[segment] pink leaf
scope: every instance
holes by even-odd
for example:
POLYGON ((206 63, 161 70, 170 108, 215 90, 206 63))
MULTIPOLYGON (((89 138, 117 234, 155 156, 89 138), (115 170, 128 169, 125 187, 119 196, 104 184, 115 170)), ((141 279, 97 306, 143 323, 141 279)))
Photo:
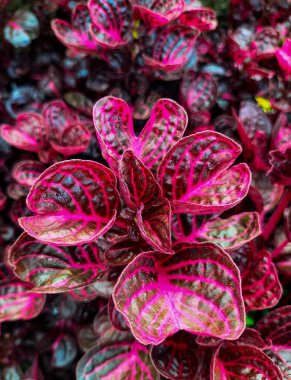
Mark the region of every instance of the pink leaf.
POLYGON ((161 163, 158 172, 160 183, 165 197, 170 200, 174 212, 178 212, 200 214, 207 214, 225 210, 234 206, 240 202, 246 195, 248 191, 251 178, 251 174, 249 168, 244 164, 240 164, 229 169, 229 168, 241 151, 240 146, 232 140, 216 132, 208 131, 204 131, 186 137, 182 139, 172 148, 168 152, 161 163))
POLYGON ((149 169, 155 169, 160 161, 166 153, 182 136, 187 124, 187 116, 185 110, 175 102, 169 99, 161 99, 155 104, 150 117, 138 138, 134 135, 132 113, 127 103, 120 99, 112 97, 104 97, 95 104, 93 111, 93 115, 96 132, 103 156, 114 170, 117 171, 118 161, 125 150, 130 149, 140 158, 149 169))
POLYGON ((100 47, 97 42, 93 40, 90 34, 91 19, 89 11, 87 6, 83 4, 78 4, 75 8, 72 17, 72 22, 71 24, 65 21, 58 19, 53 19, 51 26, 54 33, 59 40, 67 47, 77 51, 86 52, 100 53, 100 47))
POLYGON ((258 236, 261 232, 259 216, 258 212, 247 212, 238 214, 226 219, 217 218, 204 224, 197 232, 197 241, 209 241, 219 245, 225 249, 234 249, 238 248, 244 244, 258 236))
POLYGON ((92 283, 102 276, 107 268, 105 264, 101 259, 98 252, 98 248, 95 242, 80 246, 68 247, 59 247, 40 243, 25 233, 23 233, 14 244, 10 251, 8 260, 13 269, 16 276, 24 281, 28 282, 34 286, 32 291, 39 293, 55 293, 64 292, 86 286, 92 283))
POLYGON ((79 160, 71 160, 57 163, 45 170, 32 187, 27 198, 27 204, 30 210, 38 215, 20 218, 19 223, 30 235, 41 241, 61 245, 74 245, 93 241, 104 233, 113 225, 120 203, 119 195, 116 189, 116 179, 111 170, 93 161, 79 160))
POLYGON ((11 145, 19 149, 34 152, 38 152, 42 147, 46 145, 47 141, 48 133, 46 124, 42 116, 36 113, 23 113, 18 115, 16 120, 16 124, 14 127, 10 125, 6 124, 2 124, 1 129, 1 135, 3 139, 11 145))
POLYGON ((190 27, 194 27, 201 31, 207 31, 214 30, 217 26, 218 24, 215 11, 210 8, 196 8, 198 9, 193 9, 183 13, 180 17, 179 20, 182 24, 190 27))
POLYGON ((24 160, 19 162, 13 167, 12 174, 13 177, 20 185, 30 187, 32 186, 40 175, 45 169, 44 165, 38 161, 28 160, 24 160))
POLYGON ((197 334, 219 337, 225 339, 238 339, 245 326, 245 314, 241 292, 239 274, 238 270, 228 255, 220 248, 211 243, 189 244, 184 244, 176 248, 176 254, 170 256, 152 252, 144 253, 140 255, 126 267, 119 278, 113 292, 113 298, 117 309, 124 315, 134 335, 141 343, 157 345, 169 336, 182 329, 197 334))
POLYGON ((197 75, 194 71, 190 70, 185 73, 182 81, 180 87, 180 93, 181 101, 185 108, 189 111, 190 115, 194 115, 199 111, 205 111, 213 107, 216 101, 217 95, 217 85, 215 80, 210 74, 206 73, 202 73, 197 76, 197 75))
POLYGON ((284 380, 278 367, 274 364, 270 358, 259 349, 255 347, 247 345, 237 345, 230 343, 226 343, 219 347, 212 361, 211 380, 234 380, 238 379, 245 380, 255 379, 274 380, 284 380))
POLYGON ((152 0, 133 0, 134 9, 138 11, 146 25, 153 27, 157 27, 162 26, 167 24, 178 17, 183 12, 184 8, 184 0, 160 0, 156 1, 152 0))
POLYGON ((278 61, 279 65, 284 72, 286 72, 287 76, 291 74, 291 65, 290 61, 291 49, 291 39, 289 38, 287 38, 284 43, 281 49, 278 49, 276 52, 276 57, 278 61))
POLYGON ((106 48, 115 48, 125 44, 128 42, 131 36, 132 8, 130 0, 88 0, 88 6, 92 20, 92 24, 90 30, 91 35, 96 42, 106 48))
POLYGON ((98 344, 92 348, 82 357, 77 366, 77 380, 94 380, 99 378, 116 379, 136 379, 138 378, 146 380, 158 380, 159 376, 156 371, 150 359, 148 348, 129 338, 119 342, 110 342, 102 344, 98 344))
POLYGON ((172 254, 174 253, 171 248, 171 209, 169 201, 165 199, 165 200, 158 204, 154 204, 145 209, 142 205, 137 212, 137 224, 142 237, 147 243, 157 250, 166 254, 172 254))
POLYGON ((144 55, 145 64, 152 69, 168 73, 174 73, 182 70, 189 61, 195 45, 199 32, 197 29, 177 24, 174 24, 165 28, 159 32, 156 38, 151 55, 144 55))
POLYGON ((85 125, 81 123, 77 115, 72 112, 63 101, 57 100, 51 102, 44 107, 43 114, 49 128, 49 136, 52 147, 58 152, 62 154, 66 157, 80 153, 86 150, 91 140, 91 133, 85 125))
POLYGON ((21 320, 25 320, 35 318, 42 310, 46 299, 45 295, 30 293, 31 287, 29 284, 18 282, 9 283, 0 285, 0 322, 8 321, 21 320))
POLYGON ((256 252, 254 245, 246 244, 237 251, 232 253, 231 255, 240 270, 242 282, 242 287, 243 295, 247 310, 259 310, 274 307, 280 300, 282 293, 282 289, 275 266, 273 263, 269 252, 265 251, 256 252))

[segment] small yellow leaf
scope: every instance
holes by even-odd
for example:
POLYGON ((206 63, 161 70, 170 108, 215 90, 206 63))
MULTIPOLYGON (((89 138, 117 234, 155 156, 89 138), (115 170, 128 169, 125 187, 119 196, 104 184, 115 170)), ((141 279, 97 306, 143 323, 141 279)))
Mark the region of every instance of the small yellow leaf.
POLYGON ((270 101, 262 97, 255 97, 256 100, 258 105, 262 108, 265 113, 269 113, 272 112, 273 108, 272 110, 272 106, 270 102, 270 101))

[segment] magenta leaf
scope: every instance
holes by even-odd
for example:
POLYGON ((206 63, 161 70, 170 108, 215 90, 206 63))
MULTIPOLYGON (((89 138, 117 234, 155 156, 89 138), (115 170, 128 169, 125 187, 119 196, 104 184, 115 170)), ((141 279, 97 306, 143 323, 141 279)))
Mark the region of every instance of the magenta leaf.
POLYGON ((60 40, 62 44, 71 49, 83 52, 93 52, 99 53, 100 47, 90 34, 91 19, 89 11, 87 6, 83 4, 78 4, 75 8, 72 17, 72 22, 71 24, 63 20, 58 19, 54 19, 52 22, 51 27, 56 37, 60 40))
POLYGON ((109 318, 113 327, 116 329, 120 331, 127 331, 130 329, 129 328, 122 314, 118 311, 117 310, 114 304, 112 297, 110 297, 108 304, 108 312, 109 318))
POLYGON ((45 169, 44 165, 38 161, 28 160, 24 160, 19 162, 13 167, 12 174, 13 177, 20 185, 30 187, 32 186, 40 175, 45 169))
POLYGON ((243 296, 247 310, 259 310, 274 307, 280 299, 282 294, 282 289, 275 266, 272 261, 270 253, 264 250, 257 252, 253 246, 246 244, 237 251, 232 253, 231 255, 240 270, 242 282, 242 288, 243 296))
POLYGON ((280 68, 288 75, 290 75, 291 73, 291 65, 289 57, 290 57, 291 51, 291 39, 289 38, 287 38, 284 43, 282 47, 276 51, 276 57, 278 61, 280 68))
POLYGON ((177 18, 183 12, 184 8, 184 0, 160 0, 156 1, 152 0, 133 0, 134 9, 139 12, 143 20, 147 25, 152 27, 156 27, 168 24, 171 21, 177 18))
POLYGON ((209 241, 219 245, 225 249, 234 249, 238 248, 244 244, 258 236, 261 232, 259 216, 258 212, 243 212, 245 213, 238 214, 226 219, 217 218, 202 225, 197 232, 197 241, 209 241))
POLYGON ((124 151, 130 149, 134 152, 137 157, 141 159, 146 166, 150 169, 155 169, 159 162, 170 148, 182 137, 187 124, 187 115, 184 109, 175 102, 169 99, 160 99, 153 108, 151 115, 144 128, 138 137, 135 136, 133 126, 132 113, 126 102, 121 99, 110 97, 104 97, 95 104, 93 111, 93 115, 96 132, 103 156, 112 168, 116 171, 118 166, 117 160, 120 159, 124 151))
POLYGON ((170 202, 166 199, 158 204, 154 204, 147 208, 142 207, 141 206, 137 212, 137 224, 141 235, 146 242, 153 247, 159 251, 168 254, 174 253, 171 248, 171 209, 170 202))
POLYGON ((291 349, 291 306, 285 306, 271 311, 266 315, 257 323, 256 328, 264 337, 271 340, 273 349, 280 351, 286 349, 291 349))
POLYGON ((245 324, 245 315, 240 285, 239 273, 237 268, 227 254, 220 248, 211 243, 185 244, 176 247, 175 255, 164 255, 157 252, 150 252, 141 254, 125 268, 118 280, 113 292, 113 298, 117 309, 124 315, 134 335, 141 343, 157 345, 169 336, 180 330, 185 330, 195 334, 214 336, 225 339, 237 339, 243 331, 245 324))
POLYGON ((104 233, 113 225, 120 203, 119 195, 116 189, 116 179, 111 170, 93 161, 79 160, 63 161, 53 165, 42 173, 31 189, 27 199, 28 208, 37 215, 20 218, 19 222, 26 232, 40 241, 62 245, 73 245, 93 241, 104 233))
POLYGON ((0 285, 0 322, 8 321, 21 320, 31 319, 36 317, 42 310, 47 296, 40 294, 31 293, 31 285, 19 282, 10 283, 0 285))
POLYGON ((18 115, 16 120, 16 124, 14 127, 10 125, 6 124, 2 124, 1 129, 1 137, 7 142, 11 145, 19 149, 34 152, 38 152, 42 147, 46 145, 48 134, 47 127, 45 122, 42 116, 36 113, 23 113, 18 115))
POLYGON ((105 257, 109 264, 113 266, 124 266, 128 264, 139 254, 146 251, 151 249, 146 243, 139 240, 138 241, 134 241, 128 238, 123 238, 114 243, 110 247, 105 253, 105 257))
POLYGON ((28 282, 34 286, 32 291, 39 293, 55 293, 64 292, 86 286, 101 278, 104 273, 107 269, 106 265, 101 259, 98 250, 97 244, 94 242, 83 245, 71 247, 61 247, 40 243, 25 233, 23 233, 14 244, 9 253, 9 262, 13 269, 15 275, 22 280, 28 282))
POLYGON ((211 380, 237 380, 235 379, 248 380, 252 379, 257 380, 261 379, 268 380, 284 380, 279 369, 265 353, 258 348, 248 345, 238 345, 231 343, 226 343, 219 347, 214 356, 212 361, 211 380))
POLYGON ((153 49, 151 55, 143 55, 145 64, 153 70, 158 70, 167 73, 175 73, 181 71, 189 61, 193 52, 194 46, 199 33, 197 29, 177 24, 174 24, 165 28, 159 32, 154 43, 153 49))
POLYGON ((128 0, 88 0, 88 6, 92 20, 92 23, 90 32, 96 42, 106 48, 114 48, 127 43, 130 38, 131 34, 132 11, 131 2, 128 0))
POLYGON ((153 203, 158 201, 161 197, 161 190, 150 170, 138 159, 132 151, 128 150, 123 153, 119 166, 119 173, 121 193, 128 206, 133 210, 143 204, 153 203))
POLYGON ((91 133, 85 125, 81 123, 77 115, 72 112, 63 101, 58 100, 48 103, 42 112, 49 128, 49 133, 50 143, 54 150, 62 154, 66 157, 80 153, 86 150, 91 140, 91 133))
POLYGON ((180 95, 181 101, 185 108, 189 111, 190 115, 195 115, 199 111, 205 111, 211 108, 215 104, 217 96, 217 85, 215 80, 210 74, 206 73, 202 73, 197 75, 194 71, 190 70, 184 73, 183 79, 180 86, 180 95))
POLYGON ((184 331, 180 331, 174 335, 169 337, 158 345, 152 346, 151 353, 151 358, 155 366, 159 372, 161 374, 168 379, 190 380, 197 379, 197 374, 203 355, 203 349, 197 346, 194 336, 184 331))
POLYGON ((215 11, 210 8, 196 8, 198 9, 193 9, 183 13, 180 17, 179 20, 182 24, 190 27, 194 27, 201 31, 208 31, 212 30, 216 28, 218 23, 217 20, 215 11))
POLYGON ((105 378, 112 379, 131 379, 158 380, 159 376, 154 367, 150 359, 148 348, 133 340, 129 337, 120 342, 108 342, 104 344, 98 344, 91 349, 82 357, 77 366, 77 380, 92 380, 105 378))
POLYGON ((223 135, 216 132, 208 131, 204 131, 186 137, 182 139, 172 148, 168 152, 163 159, 159 167, 158 174, 160 183, 165 197, 170 200, 174 212, 178 212, 200 214, 207 214, 225 210, 234 206, 240 202, 246 195, 248 191, 251 178, 251 174, 247 165, 241 164, 229 168, 241 151, 240 147, 237 143, 223 135))

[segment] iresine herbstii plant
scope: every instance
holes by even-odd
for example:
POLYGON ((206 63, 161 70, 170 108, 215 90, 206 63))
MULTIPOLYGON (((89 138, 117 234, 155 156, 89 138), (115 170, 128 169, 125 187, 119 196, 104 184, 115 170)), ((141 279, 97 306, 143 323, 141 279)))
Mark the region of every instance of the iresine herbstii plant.
MULTIPOLYGON (((282 379, 282 374, 271 359, 277 354, 267 339, 272 330, 265 329, 263 339, 258 331, 246 328, 246 310, 256 310, 260 291, 262 297, 258 308, 275 306, 281 294, 281 287, 268 252, 258 252, 255 259, 248 262, 248 255, 254 255, 252 240, 261 233, 258 212, 244 212, 221 219, 220 214, 241 202, 249 190, 251 174, 247 165, 238 161, 242 148, 233 140, 215 131, 203 131, 183 137, 187 124, 187 115, 183 107, 169 99, 159 99, 153 108, 149 119, 139 135, 135 135, 131 109, 124 100, 107 96, 97 102, 93 111, 93 119, 101 151, 110 168, 93 161, 77 159, 61 161, 44 170, 34 182, 27 197, 27 205, 34 215, 20 218, 19 222, 25 231, 9 251, 8 261, 15 275, 31 288, 30 313, 36 313, 44 302, 42 294, 68 292, 77 295, 81 288, 89 294, 97 291, 110 276, 111 268, 119 268, 119 277, 114 287, 109 309, 109 314, 112 324, 108 332, 109 336, 90 349, 80 361, 77 370, 77 379, 158 379, 161 374, 169 378, 202 379, 225 379, 234 367, 240 366, 249 373, 268 373, 268 379, 282 379), (259 287, 265 286, 268 282, 268 291, 264 293, 259 287), (240 255, 244 256, 244 264, 240 265, 240 255), (249 356, 253 357, 255 365, 249 362, 249 356), (203 363, 198 365, 199 357, 203 357, 203 363)), ((54 120, 55 103, 43 111, 47 121, 54 120)), ((39 116, 35 128, 39 128, 46 123, 39 116)))
POLYGON ((291 313, 289 288, 291 268, 290 239, 291 158, 289 81, 291 72, 288 1, 186 0, 26 0, 1 0, 0 5, 1 30, 0 53, 1 80, 0 85, 0 305, 0 380, 51 380, 291 380, 291 313))

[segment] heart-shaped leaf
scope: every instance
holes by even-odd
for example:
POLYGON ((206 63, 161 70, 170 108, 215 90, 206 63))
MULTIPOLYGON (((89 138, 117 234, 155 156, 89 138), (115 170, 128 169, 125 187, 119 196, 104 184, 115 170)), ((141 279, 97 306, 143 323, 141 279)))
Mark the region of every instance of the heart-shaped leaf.
POLYGON ((264 250, 257 252, 253 245, 246 244, 237 251, 231 253, 231 255, 240 270, 242 282, 242 287, 243 295, 247 310, 259 310, 274 307, 280 299, 282 294, 282 289, 275 266, 272 261, 270 253, 264 250))
POLYGON ((55 293, 64 292, 86 286, 92 283, 102 276, 107 269, 106 265, 100 258, 96 242, 70 247, 61 247, 40 243, 25 233, 23 233, 14 244, 9 253, 9 263, 12 265, 15 275, 24 281, 28 282, 34 286, 33 291, 39 293, 55 293))
POLYGON ((199 111, 205 111, 210 109, 215 103, 217 96, 217 85, 215 80, 210 74, 206 73, 202 73, 197 76, 197 75, 192 69, 184 73, 183 79, 180 86, 180 95, 181 101, 185 108, 189 111, 190 115, 195 115, 199 111))
POLYGON ((110 342, 103 344, 98 344, 88 351, 80 360, 77 367, 77 380, 92 380, 105 378, 110 379, 129 379, 158 380, 159 376, 154 367, 151 361, 148 349, 144 346, 128 337, 128 339, 120 342, 110 342))
POLYGON ((169 336, 180 330, 185 330, 195 334, 209 335, 225 339, 235 339, 239 337, 245 326, 245 316, 238 269, 228 255, 220 248, 211 243, 184 244, 177 247, 175 255, 165 255, 154 252, 142 253, 124 269, 116 284, 113 293, 113 298, 117 309, 124 315, 134 335, 141 343, 157 345, 169 336))
POLYGON ((152 0, 133 0, 134 9, 138 11, 141 16, 143 20, 148 26, 155 27, 161 26, 167 24, 178 17, 183 12, 184 8, 184 0, 160 0, 156 1, 152 0))
POLYGON ((155 366, 159 372, 161 374, 168 379, 177 380, 175 379, 188 380, 199 379, 197 376, 202 359, 205 359, 203 349, 197 345, 194 336, 184 331, 180 331, 174 335, 169 337, 158 345, 152 347, 151 352, 151 358, 155 366))
POLYGON ((19 149, 34 152, 38 152, 42 147, 46 145, 47 141, 48 133, 47 126, 42 116, 36 113, 22 113, 18 115, 16 121, 16 125, 12 126, 7 124, 2 124, 1 129, 1 137, 9 144, 19 149))
POLYGON ((71 49, 76 50, 83 52, 87 52, 100 53, 100 47, 90 34, 91 20, 90 14, 87 6, 83 4, 78 4, 75 8, 72 17, 72 22, 71 24, 66 21, 58 19, 54 19, 51 24, 51 27, 56 37, 60 40, 62 44, 71 49))
POLYGON ((207 31, 214 30, 217 26, 218 24, 215 11, 213 9, 209 8, 196 8, 198 9, 193 9, 183 13, 179 18, 179 20, 182 24, 190 27, 194 27, 201 31, 207 31))
POLYGON ((147 167, 152 170, 156 168, 158 163, 170 148, 182 137, 187 124, 187 115, 184 109, 175 102, 169 99, 160 99, 153 108, 151 115, 144 128, 138 137, 135 136, 133 128, 132 112, 126 102, 121 99, 113 97, 104 97, 95 104, 93 111, 93 115, 96 132, 103 156, 112 168, 117 172, 118 165, 117 160, 120 159, 124 151, 130 149, 140 158, 147 167))
POLYGON ((261 379, 268 380, 284 380, 279 369, 265 353, 258 348, 248 345, 238 345, 227 343, 219 347, 212 361, 211 376, 211 380, 237 380, 235 379, 248 380, 252 379, 257 380, 261 379))
POLYGON ((31 285, 19 282, 14 282, 0 285, 0 322, 8 321, 21 320, 31 319, 36 317, 42 310, 45 303, 46 297, 45 295, 30 293, 31 285))
POLYGON ((78 154, 86 150, 91 140, 91 133, 85 125, 81 123, 77 115, 72 112, 63 101, 57 100, 51 102, 44 107, 43 114, 49 128, 49 133, 50 143, 55 150, 65 156, 68 156, 78 154))
POLYGON ((79 160, 61 161, 53 165, 42 173, 31 189, 27 199, 28 208, 38 215, 20 218, 19 222, 26 232, 40 241, 62 245, 75 245, 93 241, 104 233, 113 225, 120 202, 119 194, 116 189, 116 179, 111 170, 93 161, 79 160))
POLYGON ((40 175, 45 169, 44 165, 38 161, 28 160, 24 160, 19 162, 13 167, 12 174, 13 177, 20 185, 30 187, 32 186, 40 175))
POLYGON ((221 246, 223 249, 234 249, 238 248, 244 244, 258 236, 261 233, 259 215, 257 212, 247 212, 238 214, 226 219, 217 218, 204 224, 197 232, 197 241, 210 241, 221 246))
POLYGON ((127 43, 131 35, 132 9, 131 2, 128 0, 88 0, 88 6, 93 23, 92 23, 90 32, 96 42, 106 48, 114 48, 127 43))
POLYGON ((172 148, 168 152, 163 159, 159 167, 158 174, 163 193, 166 198, 170 200, 174 212, 178 212, 200 214, 207 214, 225 210, 234 206, 240 202, 246 195, 250 186, 251 174, 249 168, 243 163, 228 169, 240 153, 241 149, 237 143, 223 135, 216 132, 208 131, 204 131, 186 137, 182 139, 172 148))
POLYGON ((193 52, 195 43, 199 33, 197 29, 177 24, 173 24, 159 32, 154 43, 151 55, 144 55, 144 61, 147 66, 154 70, 157 70, 168 73, 173 73, 181 71, 189 61, 193 52))

